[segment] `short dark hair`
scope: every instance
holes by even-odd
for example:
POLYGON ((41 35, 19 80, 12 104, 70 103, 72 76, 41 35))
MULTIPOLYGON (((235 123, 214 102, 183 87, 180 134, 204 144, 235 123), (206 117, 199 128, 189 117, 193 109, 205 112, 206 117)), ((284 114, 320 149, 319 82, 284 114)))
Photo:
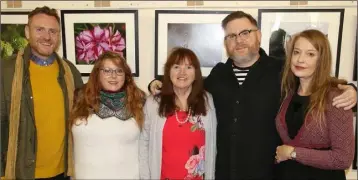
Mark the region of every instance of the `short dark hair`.
POLYGON ((47 7, 49 6, 44 6, 42 7, 38 7, 36 8, 28 14, 28 24, 29 24, 32 17, 38 14, 46 14, 46 15, 55 17, 58 23, 60 24, 60 18, 56 10, 57 9, 51 8, 47 7))
POLYGON ((242 11, 236 11, 234 12, 233 12, 226 16, 222 21, 222 28, 224 28, 225 29, 228 23, 236 19, 247 18, 251 23, 253 25, 257 27, 257 23, 256 19, 251 16, 251 15, 246 13, 242 11))

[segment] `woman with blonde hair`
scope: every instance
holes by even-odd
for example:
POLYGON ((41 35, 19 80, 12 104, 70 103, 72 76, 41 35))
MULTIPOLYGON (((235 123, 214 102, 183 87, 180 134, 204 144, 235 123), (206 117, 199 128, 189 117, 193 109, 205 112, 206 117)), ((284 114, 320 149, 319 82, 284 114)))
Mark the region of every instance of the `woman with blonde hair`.
POLYGON ((345 81, 330 76, 332 61, 331 49, 327 37, 321 32, 317 30, 306 30, 295 35, 289 45, 282 81, 281 87, 284 99, 276 119, 276 126, 283 143, 283 145, 277 147, 276 154, 276 160, 278 164, 278 179, 301 180, 319 180, 328 179, 341 180, 345 179, 345 169, 349 168, 353 160, 354 154, 354 147, 353 116, 352 110, 345 110, 332 106, 332 102, 334 97, 341 93, 336 85, 346 83, 345 81))
POLYGON ((139 174, 138 145, 141 128, 143 124, 143 107, 145 99, 145 93, 137 87, 133 79, 131 71, 124 58, 120 55, 113 52, 105 52, 99 57, 94 66, 87 83, 82 89, 78 90, 70 117, 73 139, 74 151, 74 169, 75 179, 139 179, 139 174))

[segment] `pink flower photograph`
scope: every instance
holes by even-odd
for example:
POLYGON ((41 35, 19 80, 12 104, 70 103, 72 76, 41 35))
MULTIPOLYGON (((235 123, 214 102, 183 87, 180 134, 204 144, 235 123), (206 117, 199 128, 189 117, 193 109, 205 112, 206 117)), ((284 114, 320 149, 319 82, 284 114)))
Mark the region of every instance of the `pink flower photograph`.
POLYGON ((126 30, 125 23, 74 23, 75 43, 75 48, 76 64, 94 64, 95 62, 101 54, 107 51, 112 51, 116 52, 120 54, 126 59, 126 38, 125 40, 126 30))
POLYGON ((112 51, 117 53, 123 57, 129 66, 134 77, 139 77, 139 61, 138 14, 138 10, 113 10, 100 9, 96 10, 61 10, 62 48, 63 57, 73 63, 83 77, 89 76, 94 66, 100 55, 107 51, 112 51))

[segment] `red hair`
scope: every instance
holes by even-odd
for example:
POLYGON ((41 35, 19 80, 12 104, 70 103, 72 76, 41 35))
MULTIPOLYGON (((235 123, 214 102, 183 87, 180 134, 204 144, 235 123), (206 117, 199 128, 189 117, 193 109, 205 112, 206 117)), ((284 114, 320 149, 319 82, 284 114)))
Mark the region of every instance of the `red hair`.
POLYGON ((143 110, 144 103, 146 95, 143 91, 138 88, 133 79, 132 74, 130 68, 127 64, 122 56, 114 52, 107 51, 101 55, 95 63, 89 78, 88 82, 82 88, 75 91, 74 104, 69 119, 71 126, 79 119, 83 119, 87 121, 88 116, 99 110, 100 98, 100 92, 102 88, 99 77, 100 73, 100 68, 102 68, 104 61, 110 60, 119 67, 123 69, 125 73, 125 83, 121 89, 126 92, 126 99, 125 101, 126 107, 130 114, 132 114, 140 128, 142 127, 144 119, 143 110))
POLYGON ((293 39, 288 43, 287 50, 286 59, 281 82, 281 87, 282 97, 286 97, 291 94, 295 92, 299 83, 299 79, 293 73, 291 69, 292 58, 295 47, 297 41, 301 38, 307 39, 318 52, 318 58, 315 71, 313 74, 312 79, 309 86, 309 90, 312 94, 310 96, 310 101, 306 112, 306 116, 312 113, 316 120, 319 125, 323 125, 325 117, 324 118, 327 101, 327 98, 330 91, 341 91, 336 87, 340 84, 344 84, 348 83, 345 80, 336 78, 337 77, 331 77, 332 54, 329 42, 325 34, 318 30, 313 29, 309 29, 294 35, 293 39))

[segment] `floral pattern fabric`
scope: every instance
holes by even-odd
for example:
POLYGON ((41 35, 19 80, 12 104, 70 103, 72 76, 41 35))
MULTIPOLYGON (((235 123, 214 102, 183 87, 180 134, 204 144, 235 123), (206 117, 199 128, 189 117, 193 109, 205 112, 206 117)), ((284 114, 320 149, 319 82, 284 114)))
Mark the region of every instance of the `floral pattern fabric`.
MULTIPOLYGON (((203 123, 200 117, 194 117, 189 119, 189 121, 184 124, 179 124, 176 119, 175 115, 168 117, 163 129, 162 161, 161 175, 161 179, 176 179, 195 180, 204 179, 205 175, 204 167, 205 161, 205 131, 203 123)), ((177 115, 181 122, 187 117, 187 112, 179 111, 177 115)))
POLYGON ((191 156, 185 165, 185 169, 187 169, 188 173, 188 175, 183 179, 187 179, 187 180, 191 179, 195 179, 195 178, 199 179, 203 179, 205 170, 204 168, 205 156, 205 146, 202 146, 199 151, 199 154, 193 155, 191 156))

